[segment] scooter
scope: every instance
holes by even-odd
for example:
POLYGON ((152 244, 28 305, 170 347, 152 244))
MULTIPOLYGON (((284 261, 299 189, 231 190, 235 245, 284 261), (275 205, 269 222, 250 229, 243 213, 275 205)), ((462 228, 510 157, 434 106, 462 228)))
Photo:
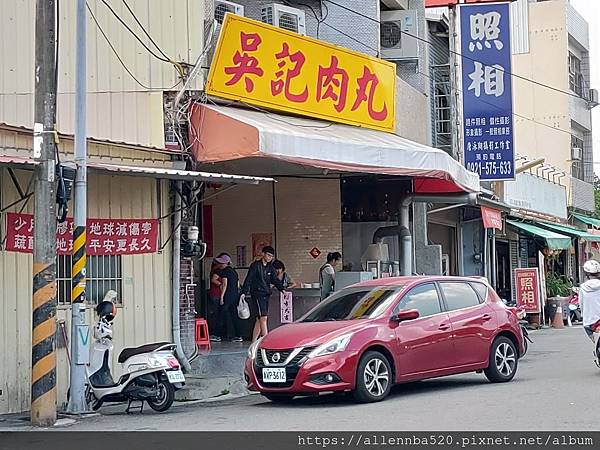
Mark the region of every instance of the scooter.
POLYGON ((516 316, 519 321, 519 323, 523 337, 524 347, 524 351, 520 358, 524 357, 528 350, 528 345, 533 342, 529 336, 528 330, 527 328, 528 322, 526 319, 527 312, 523 306, 516 306, 516 303, 510 303, 505 299, 501 299, 502 303, 508 308, 511 309, 516 316))
POLYGON ((572 294, 568 304, 569 312, 569 316, 571 323, 582 322, 582 315, 581 308, 579 302, 578 296, 579 292, 579 287, 572 287, 572 294))
POLYGON ((116 307, 110 299, 116 297, 116 292, 110 291, 96 309, 98 320, 94 329, 94 339, 90 352, 90 363, 87 367, 88 384, 86 390, 86 398, 93 411, 97 411, 104 403, 128 402, 126 413, 129 413, 133 402, 140 402, 139 411, 143 412, 144 401, 155 411, 163 412, 171 408, 175 395, 175 390, 184 386, 185 378, 175 355, 176 344, 161 342, 143 345, 139 347, 122 349, 117 361, 122 364, 123 373, 115 383, 111 373, 110 366, 113 351, 112 334, 112 323, 116 314, 116 307))

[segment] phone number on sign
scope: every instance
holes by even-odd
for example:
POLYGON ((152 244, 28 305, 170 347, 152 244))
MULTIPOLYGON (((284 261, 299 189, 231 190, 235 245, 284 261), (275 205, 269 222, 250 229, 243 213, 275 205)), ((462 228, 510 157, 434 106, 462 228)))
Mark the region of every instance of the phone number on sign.
POLYGON ((512 162, 508 161, 491 161, 483 162, 477 161, 479 162, 467 162, 467 170, 474 172, 480 175, 490 176, 491 175, 508 175, 512 173, 512 162))

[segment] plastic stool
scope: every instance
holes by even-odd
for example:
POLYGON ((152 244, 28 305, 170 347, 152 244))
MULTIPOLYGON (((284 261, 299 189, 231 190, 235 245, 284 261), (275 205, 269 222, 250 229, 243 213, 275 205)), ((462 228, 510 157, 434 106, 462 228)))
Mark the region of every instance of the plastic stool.
POLYGON ((203 350, 210 353, 211 347, 211 342, 210 342, 208 326, 207 321, 203 318, 195 318, 195 340, 196 346, 199 351, 203 350))

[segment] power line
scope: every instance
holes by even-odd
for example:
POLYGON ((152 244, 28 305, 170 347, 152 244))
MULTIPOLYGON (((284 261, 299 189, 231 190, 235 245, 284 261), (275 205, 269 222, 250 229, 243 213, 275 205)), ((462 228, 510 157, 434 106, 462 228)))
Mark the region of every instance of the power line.
MULTIPOLYGON (((142 40, 129 26, 114 10, 106 0, 102 0, 102 2, 122 25, 126 28, 143 47, 154 57, 160 61, 172 64, 176 67, 181 76, 184 76, 184 71, 181 65, 177 62, 171 59, 167 56, 159 56, 147 45, 142 40)), ((150 40, 154 43, 152 39, 150 40)), ((159 51, 163 51, 159 49, 159 51)))
MULTIPOLYGON (((565 133, 571 136, 572 134, 571 132, 558 127, 554 127, 543 122, 539 122, 532 118, 524 116, 513 111, 512 115, 532 122, 539 125, 546 127, 553 130, 565 133)), ((342 34, 347 37, 369 49, 378 53, 379 51, 373 47, 368 45, 361 41, 326 23, 323 24, 342 34)), ((498 106, 493 104, 486 101, 480 97, 477 97, 477 100, 488 105, 500 110, 498 106)), ((418 73, 429 79, 433 81, 431 76, 419 70, 418 73)), ((361 13, 355 12, 359 15, 370 19, 379 23, 381 23, 361 13)), ((338 4, 330 0, 322 0, 325 1, 329 1, 329 2, 337 5, 338 4)), ((457 87, 456 90, 458 92, 463 93, 463 91, 457 87)), ((346 7, 341 6, 345 9, 356 12, 346 7)), ((432 45, 434 44, 425 40, 428 44, 432 45)))
POLYGON ((86 1, 86 6, 90 14, 98 29, 103 36, 109 46, 122 66, 125 70, 138 85, 147 90, 170 90, 174 88, 182 82, 179 79, 176 84, 168 88, 154 88, 147 86, 138 79, 127 66, 122 59, 108 37, 100 25, 96 17, 90 7, 86 1))
MULTIPOLYGON (((504 69, 498 69, 498 70, 511 76, 540 86, 569 96, 582 99, 588 101, 580 95, 554 87, 538 81, 513 73, 504 69)), ((382 22, 376 19, 331 0, 321 0, 324 2, 328 2, 341 8, 381 25, 382 22)), ((401 34, 404 34, 429 45, 433 46, 434 44, 428 40, 417 35, 412 34, 400 29, 401 34)), ((450 50, 451 53, 463 58, 485 65, 484 63, 474 58, 464 55, 456 51, 450 50)))
POLYGON ((170 59, 165 53, 156 43, 144 27, 139 20, 136 15, 130 7, 126 0, 122 0, 124 4, 136 22, 150 41, 156 48, 164 58, 170 60, 170 59))

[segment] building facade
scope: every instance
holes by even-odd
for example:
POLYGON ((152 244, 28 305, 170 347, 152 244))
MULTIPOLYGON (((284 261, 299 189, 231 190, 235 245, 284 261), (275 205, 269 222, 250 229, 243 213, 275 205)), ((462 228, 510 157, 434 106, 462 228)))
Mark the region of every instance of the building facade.
MULTIPOLYGON (((181 87, 182 68, 193 65, 203 50, 205 6, 202 2, 183 0, 153 4, 141 1, 129 1, 130 11, 121 3, 114 2, 112 13, 102 1, 88 1, 87 30, 87 126, 89 164, 88 189, 88 217, 106 219, 151 219, 158 223, 157 248, 152 253, 132 255, 87 256, 88 294, 87 324, 94 323, 93 307, 109 288, 118 291, 118 311, 114 329, 115 355, 123 348, 155 341, 173 340, 172 323, 172 288, 173 258, 171 252, 173 189, 163 170, 186 167, 176 163, 177 155, 168 150, 168 101, 181 87), (134 15, 153 38, 155 46, 136 23, 134 15), (136 33, 139 41, 119 22, 117 15, 136 33), (152 56, 142 43, 158 56, 152 56)), ((8 214, 31 214, 33 210, 33 167, 32 152, 34 69, 34 32, 35 0, 4 2, 0 5, 3 39, 11 43, 0 50, 4 62, 0 75, 0 285, 0 307, 3 335, 0 345, 0 413, 17 412, 30 409, 32 253, 11 251, 8 240, 8 214)), ((59 20, 57 122, 59 137, 57 152, 62 162, 68 165, 73 157, 75 66, 75 3, 60 2, 59 20)), ((70 336, 70 256, 60 254, 57 259, 57 319, 56 326, 58 407, 62 410, 69 382, 68 352, 70 336)), ((181 295, 182 334, 187 336, 186 353, 193 352, 194 291, 185 290, 181 295)), ((201 84, 201 75, 189 84, 193 89, 201 84)), ((69 202, 69 217, 73 209, 69 202)))

